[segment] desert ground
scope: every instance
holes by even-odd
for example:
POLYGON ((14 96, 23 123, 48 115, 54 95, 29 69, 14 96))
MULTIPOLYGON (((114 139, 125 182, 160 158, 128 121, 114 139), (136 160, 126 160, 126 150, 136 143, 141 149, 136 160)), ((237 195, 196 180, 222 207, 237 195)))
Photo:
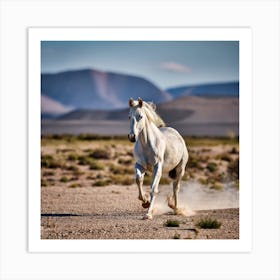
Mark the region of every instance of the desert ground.
MULTIPOLYGON (((145 210, 138 199, 138 191, 134 179, 133 145, 126 139, 121 137, 102 137, 91 135, 68 136, 64 135, 49 135, 41 138, 41 239, 239 239, 239 153, 238 138, 185 138, 190 156, 179 194, 179 205, 182 210, 182 215, 173 215, 172 211, 167 205, 167 198, 172 192, 171 182, 166 175, 162 178, 156 202, 153 220, 142 220, 145 210)), ((148 173, 145 177, 145 189, 148 193, 152 177, 148 173)))

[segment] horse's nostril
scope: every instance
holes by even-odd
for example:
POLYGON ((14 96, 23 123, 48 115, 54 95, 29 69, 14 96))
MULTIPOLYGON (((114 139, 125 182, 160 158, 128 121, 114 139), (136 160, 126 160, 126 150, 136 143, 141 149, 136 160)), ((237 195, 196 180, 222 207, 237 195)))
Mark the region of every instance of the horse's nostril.
POLYGON ((136 137, 135 134, 128 134, 128 138, 131 142, 135 142, 136 141, 136 137))

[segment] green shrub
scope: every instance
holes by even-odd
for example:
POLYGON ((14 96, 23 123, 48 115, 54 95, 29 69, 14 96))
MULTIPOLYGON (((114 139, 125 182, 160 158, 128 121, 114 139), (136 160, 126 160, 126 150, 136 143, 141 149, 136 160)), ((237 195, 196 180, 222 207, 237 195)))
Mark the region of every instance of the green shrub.
POLYGON ((64 167, 64 164, 60 161, 54 159, 52 155, 42 155, 41 158, 41 167, 49 168, 53 169, 60 168, 64 167))
POLYGON ((230 155, 226 153, 222 153, 224 154, 220 154, 215 157, 215 159, 220 160, 218 159, 225 161, 230 162, 232 159, 230 155))
POLYGON ((78 158, 79 162, 77 163, 80 165, 89 165, 93 162, 94 162, 96 161, 88 156, 86 156, 82 155, 84 156, 79 156, 78 158))
POLYGON ((41 187, 43 187, 47 186, 47 181, 42 179, 41 180, 41 187))
POLYGON ((124 165, 132 164, 133 161, 132 158, 127 158, 129 159, 123 158, 119 158, 118 161, 119 164, 126 164, 124 165))
POLYGON ((210 186, 210 188, 215 190, 219 191, 223 189, 223 185, 221 183, 215 182, 214 184, 210 186))
POLYGON ((98 180, 93 183, 92 186, 106 186, 110 184, 112 182, 108 179, 103 179, 105 180, 98 180))
POLYGON ((173 239, 180 239, 181 237, 181 235, 177 233, 175 233, 173 237, 173 239))
POLYGON ((166 221, 164 225, 167 227, 179 227, 180 223, 178 220, 172 220, 170 219, 166 221))
POLYGON ((69 188, 74 188, 81 187, 81 185, 77 183, 72 183, 74 184, 69 185, 69 188))
POLYGON ((73 154, 69 154, 67 159, 71 161, 75 161, 79 159, 79 155, 77 154, 71 153, 73 154))
POLYGON ((215 172, 217 169, 217 164, 213 162, 209 162, 206 167, 210 172, 215 172))
POLYGON ((79 172, 81 170, 75 165, 68 165, 64 168, 69 171, 79 172))
POLYGON ((200 177, 199 179, 198 177, 198 182, 203 185, 207 185, 208 184, 208 180, 204 178, 200 177))
POLYGON ((60 178, 60 182, 64 182, 65 183, 69 181, 68 177, 64 176, 60 178))
POLYGON ((104 168, 104 166, 100 163, 96 161, 92 161, 89 166, 91 170, 103 170, 104 168))
POLYGON ((95 149, 94 151, 89 154, 89 156, 95 159, 111 159, 111 154, 109 150, 98 148, 100 149, 95 149))
POLYGON ((128 174, 134 174, 134 170, 131 166, 130 168, 128 167, 112 164, 111 164, 109 168, 112 173, 115 174, 119 174, 123 175, 128 174))
POLYGON ((221 222, 220 222, 215 219, 213 219, 209 217, 210 218, 205 218, 200 220, 196 223, 196 227, 197 226, 203 229, 219 229, 222 224, 221 222))

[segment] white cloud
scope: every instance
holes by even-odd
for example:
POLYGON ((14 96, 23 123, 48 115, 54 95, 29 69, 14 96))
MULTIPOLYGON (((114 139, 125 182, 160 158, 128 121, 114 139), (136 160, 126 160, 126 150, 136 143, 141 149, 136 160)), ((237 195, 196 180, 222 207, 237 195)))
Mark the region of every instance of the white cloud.
POLYGON ((191 72, 191 68, 187 66, 176 62, 170 61, 169 62, 165 62, 161 63, 160 67, 164 70, 179 73, 189 73, 191 72))

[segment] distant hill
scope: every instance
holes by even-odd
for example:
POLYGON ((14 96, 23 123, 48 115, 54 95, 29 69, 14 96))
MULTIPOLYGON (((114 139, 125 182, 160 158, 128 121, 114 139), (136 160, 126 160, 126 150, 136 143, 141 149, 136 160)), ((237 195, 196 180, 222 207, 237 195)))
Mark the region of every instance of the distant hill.
MULTIPOLYGON (((207 97, 183 96, 171 101, 159 104, 158 103, 156 111, 167 123, 171 123, 173 124, 177 122, 191 123, 236 122, 238 123, 239 119, 239 99, 235 97, 231 97, 227 98, 223 97, 207 97)), ((128 106, 126 109, 116 110, 94 110, 78 109, 63 115, 58 119, 63 120, 128 120, 128 106)))
MULTIPOLYGON (((149 81, 143 78, 134 76, 107 72, 103 72, 89 69, 63 72, 55 74, 41 74, 41 94, 48 98, 50 100, 68 108, 89 109, 109 109, 123 108, 127 106, 127 102, 130 97, 135 99, 140 96, 145 100, 155 101, 155 103, 159 103, 171 100, 171 96, 166 92, 163 91, 149 81)), ((45 107, 46 110, 50 112, 50 108, 45 107)))
POLYGON ((170 93, 173 98, 175 98, 181 96, 212 96, 233 97, 238 97, 239 95, 239 82, 227 82, 225 83, 220 83, 204 84, 200 85, 184 86, 169 88, 165 90, 169 93, 170 93))

